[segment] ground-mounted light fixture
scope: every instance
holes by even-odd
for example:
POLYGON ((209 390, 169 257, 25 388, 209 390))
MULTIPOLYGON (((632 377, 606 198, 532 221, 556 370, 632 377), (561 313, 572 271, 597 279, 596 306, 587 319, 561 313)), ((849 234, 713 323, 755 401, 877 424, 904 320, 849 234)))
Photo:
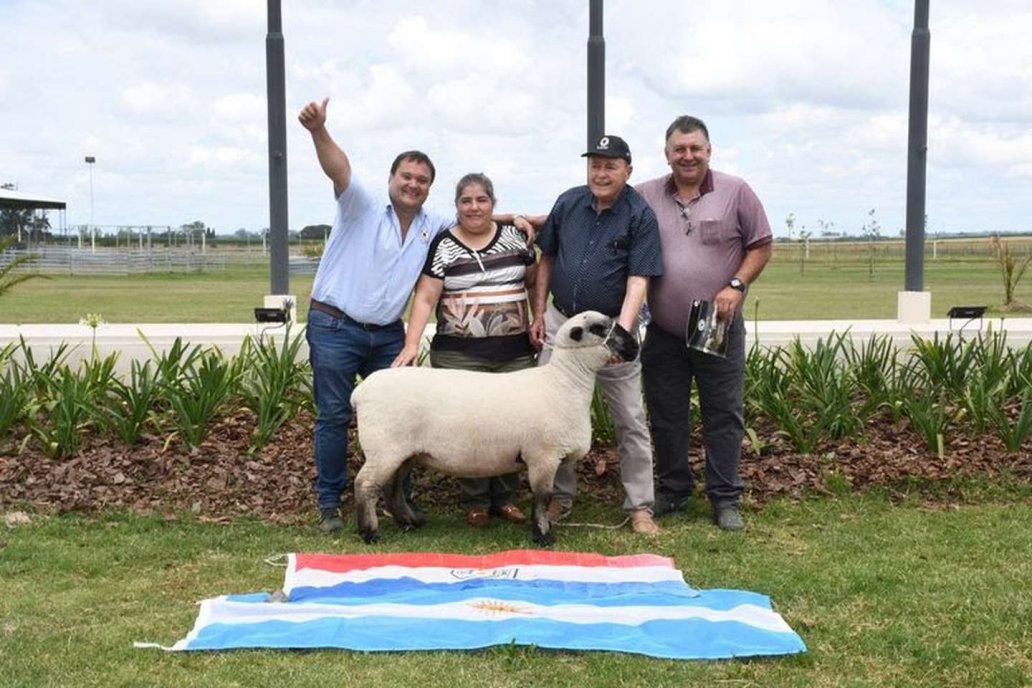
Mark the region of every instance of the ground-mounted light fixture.
POLYGON ((258 307, 254 309, 255 320, 259 323, 279 323, 286 324, 290 319, 290 313, 288 309, 284 308, 266 308, 258 307))
POLYGON ((988 307, 986 306, 953 306, 948 310, 947 315, 950 325, 950 330, 953 330, 953 320, 964 320, 959 329, 961 331, 969 324, 977 318, 979 322, 979 331, 982 327, 982 322, 984 314, 988 307))

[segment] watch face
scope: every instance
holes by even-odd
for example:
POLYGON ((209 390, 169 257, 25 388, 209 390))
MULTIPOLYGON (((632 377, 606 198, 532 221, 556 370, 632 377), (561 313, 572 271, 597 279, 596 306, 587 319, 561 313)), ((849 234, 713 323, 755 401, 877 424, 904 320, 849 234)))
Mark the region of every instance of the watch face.
POLYGON ((744 291, 745 285, 740 279, 736 278, 732 278, 729 283, 731 287, 740 291, 744 291))

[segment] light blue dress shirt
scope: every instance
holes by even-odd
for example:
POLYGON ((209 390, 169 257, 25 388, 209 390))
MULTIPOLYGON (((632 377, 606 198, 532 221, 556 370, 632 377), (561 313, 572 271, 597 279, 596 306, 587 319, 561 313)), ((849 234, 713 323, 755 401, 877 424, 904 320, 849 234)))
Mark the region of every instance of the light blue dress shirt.
POLYGON ((332 231, 325 247, 312 289, 312 298, 337 308, 356 321, 369 324, 385 325, 400 319, 424 264, 430 243, 438 233, 454 224, 455 218, 421 210, 413 220, 403 242, 399 221, 385 189, 382 195, 371 194, 353 174, 349 187, 337 198, 337 210, 332 231))

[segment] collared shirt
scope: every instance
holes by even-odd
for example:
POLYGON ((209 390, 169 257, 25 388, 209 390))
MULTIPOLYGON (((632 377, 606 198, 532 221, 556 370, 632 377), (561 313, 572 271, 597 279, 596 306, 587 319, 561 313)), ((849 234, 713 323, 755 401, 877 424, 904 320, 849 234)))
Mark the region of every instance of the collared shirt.
POLYGON ((625 297, 627 278, 632 275, 650 277, 662 274, 661 251, 656 217, 643 198, 629 185, 623 189, 611 208, 596 213, 590 188, 586 185, 570 189, 559 196, 536 240, 544 254, 555 258, 549 284, 555 305, 565 314, 570 315, 588 310, 596 310, 612 317, 619 314, 625 297))
POLYGON ((654 210, 658 218, 663 249, 663 277, 650 282, 648 301, 652 320, 669 334, 684 337, 692 300, 712 300, 741 266, 746 252, 772 242, 772 233, 763 207, 757 196, 743 179, 710 169, 703 181, 699 196, 687 202, 681 201, 671 173, 635 186, 654 210))
POLYGON ((384 325, 397 321, 401 316, 425 261, 430 244, 434 237, 453 223, 454 219, 422 210, 415 216, 403 241, 399 220, 386 193, 382 196, 372 195, 353 175, 349 187, 336 198, 337 210, 334 224, 317 271, 312 290, 312 298, 338 308, 354 320, 364 323, 384 325))
POLYGON ((432 242, 423 274, 442 281, 442 291, 436 307, 437 327, 431 346, 432 351, 450 350, 482 359, 501 362, 534 354, 528 335, 529 327, 526 280, 528 268, 534 264, 536 256, 532 248, 528 248, 526 234, 511 225, 499 224, 492 240, 482 250, 471 249, 456 236, 453 229, 441 233, 432 242))

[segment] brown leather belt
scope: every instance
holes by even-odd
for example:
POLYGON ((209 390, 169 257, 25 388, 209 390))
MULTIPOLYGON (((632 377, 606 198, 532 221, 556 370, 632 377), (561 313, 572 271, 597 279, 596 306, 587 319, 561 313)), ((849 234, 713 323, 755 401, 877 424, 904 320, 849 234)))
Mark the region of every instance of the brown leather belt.
POLYGON ((327 314, 335 318, 359 327, 367 331, 375 331, 387 328, 396 325, 398 321, 393 322, 386 325, 363 323, 355 320, 339 309, 329 304, 314 299, 310 299, 310 308, 327 314))

